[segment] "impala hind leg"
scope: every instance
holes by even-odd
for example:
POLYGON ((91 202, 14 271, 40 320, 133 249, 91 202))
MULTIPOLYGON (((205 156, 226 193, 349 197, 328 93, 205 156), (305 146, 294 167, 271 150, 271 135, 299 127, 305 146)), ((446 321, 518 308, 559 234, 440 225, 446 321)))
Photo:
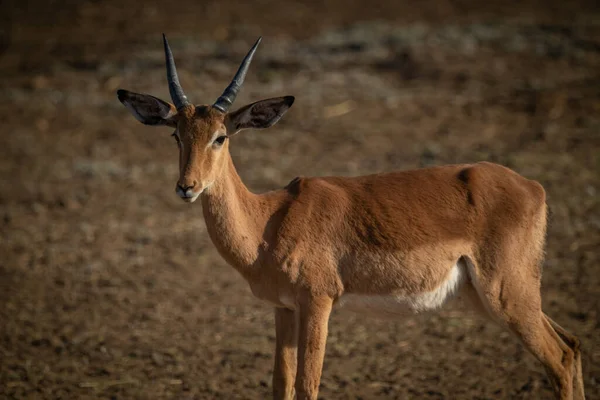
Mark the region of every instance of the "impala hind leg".
MULTIPOLYGON (((542 311, 539 278, 535 277, 528 278, 524 276, 514 277, 503 276, 488 280, 476 278, 475 286, 482 301, 492 318, 508 329, 518 337, 526 347, 544 366, 558 399, 565 400, 573 400, 573 373, 576 361, 573 349, 563 341, 546 316, 542 311)), ((496 267, 496 271, 503 270, 496 267)))
POLYGON ((573 378, 574 382, 574 398, 580 400, 585 399, 584 384, 583 380, 581 356, 580 345, 580 340, 575 336, 570 333, 549 317, 544 314, 546 319, 565 344, 569 346, 574 353, 574 374, 573 378))

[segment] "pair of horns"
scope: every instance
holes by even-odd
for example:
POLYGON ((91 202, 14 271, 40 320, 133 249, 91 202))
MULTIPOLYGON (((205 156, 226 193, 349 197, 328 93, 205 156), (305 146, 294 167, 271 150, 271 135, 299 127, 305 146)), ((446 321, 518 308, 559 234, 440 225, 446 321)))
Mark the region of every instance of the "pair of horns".
MULTIPOLYGON (((238 93, 243 83, 250 64, 258 46, 262 39, 260 36, 243 60, 235 76, 219 98, 214 102, 213 107, 224 113, 226 113, 235 100, 238 93)), ((168 84, 171 97, 177 109, 190 104, 180 84, 177 73, 175 64, 172 53, 165 35, 163 34, 164 47, 165 51, 168 84)))

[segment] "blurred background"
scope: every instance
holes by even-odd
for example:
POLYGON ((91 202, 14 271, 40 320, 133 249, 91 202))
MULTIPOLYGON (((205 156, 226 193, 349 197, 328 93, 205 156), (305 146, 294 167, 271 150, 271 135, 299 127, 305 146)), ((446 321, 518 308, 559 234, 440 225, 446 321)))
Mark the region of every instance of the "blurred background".
MULTIPOLYGON (((230 149, 243 180, 256 193, 281 187, 298 175, 354 175, 443 164, 487 160, 501 163, 546 186, 551 214, 543 282, 544 307, 548 314, 582 339, 585 386, 590 399, 600 398, 600 26, 598 1, 496 1, 454 0, 348 2, 343 0, 254 2, 124 0, 66 1, 2 0, 0 8, 0 399, 265 399, 270 395, 274 330, 271 308, 255 299, 241 277, 219 257, 206 232, 200 203, 185 204, 174 194, 177 172, 177 149, 168 129, 140 125, 115 98, 117 87, 168 98, 160 33, 168 34, 186 94, 194 103, 211 103, 228 83, 247 50, 260 34, 264 37, 236 105, 278 95, 296 95, 294 107, 273 129, 236 135, 230 149)), ((456 305, 438 313, 391 321, 366 318, 341 310, 332 317, 321 391, 322 399, 541 399, 553 396, 542 367, 512 336, 456 305)))

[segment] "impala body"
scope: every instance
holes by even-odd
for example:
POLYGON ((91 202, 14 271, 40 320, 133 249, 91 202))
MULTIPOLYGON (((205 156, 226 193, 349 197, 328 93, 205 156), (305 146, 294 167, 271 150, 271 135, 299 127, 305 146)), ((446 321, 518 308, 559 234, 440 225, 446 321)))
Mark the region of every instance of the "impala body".
POLYGON ((197 106, 189 103, 179 83, 172 54, 165 37, 168 83, 174 105, 151 96, 119 89, 118 98, 143 124, 172 126, 179 149, 180 174, 175 191, 184 201, 191 202, 200 199, 209 235, 219 252, 248 282, 254 295, 275 306, 276 342, 273 393, 276 399, 317 399, 326 342, 328 320, 333 306, 344 306, 356 311, 385 316, 396 316, 439 308, 455 294, 464 295, 476 309, 516 335, 543 364, 560 399, 584 398, 579 341, 542 312, 540 286, 546 227, 546 202, 543 186, 499 165, 490 163, 454 165, 357 177, 294 178, 285 188, 263 194, 253 194, 246 188, 236 171, 229 152, 229 139, 242 129, 271 127, 292 106, 294 98, 290 96, 261 100, 229 113, 260 39, 247 55, 232 82, 214 104, 197 106))

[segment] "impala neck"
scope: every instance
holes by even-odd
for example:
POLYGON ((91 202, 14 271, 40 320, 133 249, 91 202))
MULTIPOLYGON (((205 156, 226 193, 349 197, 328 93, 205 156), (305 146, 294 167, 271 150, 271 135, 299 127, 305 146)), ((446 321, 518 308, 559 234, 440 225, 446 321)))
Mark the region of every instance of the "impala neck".
POLYGON ((208 232, 219 253, 243 275, 248 276, 258 259, 260 248, 264 241, 263 237, 269 219, 278 207, 278 202, 272 194, 258 195, 251 193, 242 181, 236 170, 230 155, 227 154, 223 171, 221 175, 202 195, 203 212, 208 232))

